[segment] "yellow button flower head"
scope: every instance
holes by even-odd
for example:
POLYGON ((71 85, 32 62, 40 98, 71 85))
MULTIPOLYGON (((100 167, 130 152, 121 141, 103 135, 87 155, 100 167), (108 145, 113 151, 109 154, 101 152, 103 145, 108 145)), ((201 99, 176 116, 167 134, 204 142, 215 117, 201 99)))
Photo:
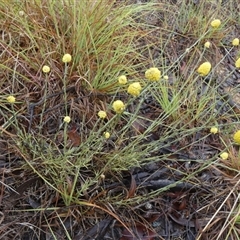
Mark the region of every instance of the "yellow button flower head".
POLYGON ((98 112, 99 119, 100 118, 105 119, 107 117, 107 113, 106 112, 101 110, 101 111, 98 112))
POLYGON ((110 133, 108 132, 104 132, 104 136, 106 139, 110 138, 110 133))
POLYGON ((133 96, 137 97, 138 95, 139 97, 142 88, 139 82, 135 82, 131 84, 130 84, 128 88, 127 92, 133 96))
POLYGON ((205 42, 204 46, 205 48, 209 48, 211 45, 212 44, 208 41, 206 42, 205 42))
POLYGON ((168 80, 169 79, 168 75, 166 75, 162 78, 164 78, 164 80, 168 80))
POLYGON ((68 63, 71 62, 72 58, 72 56, 71 55, 67 53, 68 54, 64 54, 63 58, 62 56, 62 60, 64 63, 68 63))
POLYGON ((25 14, 25 12, 21 10, 19 12, 19 16, 24 16, 25 14))
POLYGON ((15 103, 16 99, 14 96, 11 95, 7 97, 7 101, 10 103, 15 103))
POLYGON ((240 145, 240 130, 239 130, 234 134, 233 138, 235 142, 236 143, 240 145))
POLYGON ((220 154, 220 157, 224 160, 228 159, 229 154, 226 152, 222 152, 224 153, 220 154))
POLYGON ((145 76, 148 80, 152 81, 156 81, 160 80, 161 75, 161 71, 157 68, 154 67, 149 69, 145 72, 145 76))
POLYGON ((210 132, 214 134, 218 133, 218 128, 216 127, 212 127, 210 130, 210 132))
POLYGON ((233 38, 232 45, 234 46, 238 46, 240 41, 239 42, 239 38, 235 38, 234 40, 233 38))
POLYGON ((199 76, 204 76, 208 75, 209 71, 210 73, 211 67, 211 63, 209 62, 203 62, 205 63, 201 64, 197 70, 197 72, 201 75, 199 76))
POLYGON ((218 28, 221 24, 221 21, 218 19, 216 19, 211 22, 211 26, 214 28, 218 28))
POLYGON ((125 107, 124 103, 120 100, 117 100, 113 102, 112 106, 113 108, 116 113, 122 113, 124 111, 125 107))
POLYGON ((65 115, 64 120, 65 123, 69 123, 71 120, 72 119, 68 116, 66 116, 65 115))
POLYGON ((238 58, 235 63, 235 67, 238 68, 240 68, 240 58, 238 58))
POLYGON ((127 77, 125 75, 121 75, 118 79, 119 84, 124 85, 127 83, 127 77))
POLYGON ((42 71, 45 73, 49 73, 50 71, 50 67, 46 65, 45 64, 42 68, 42 71))

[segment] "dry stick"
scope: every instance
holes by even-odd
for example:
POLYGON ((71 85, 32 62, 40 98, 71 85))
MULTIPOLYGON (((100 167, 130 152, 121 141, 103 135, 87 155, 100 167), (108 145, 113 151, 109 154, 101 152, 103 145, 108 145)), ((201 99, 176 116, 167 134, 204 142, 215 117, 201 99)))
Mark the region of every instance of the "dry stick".
POLYGON ((12 134, 6 130, 1 126, 0 127, 0 131, 1 131, 10 136, 11 137, 15 137, 17 135, 12 134))

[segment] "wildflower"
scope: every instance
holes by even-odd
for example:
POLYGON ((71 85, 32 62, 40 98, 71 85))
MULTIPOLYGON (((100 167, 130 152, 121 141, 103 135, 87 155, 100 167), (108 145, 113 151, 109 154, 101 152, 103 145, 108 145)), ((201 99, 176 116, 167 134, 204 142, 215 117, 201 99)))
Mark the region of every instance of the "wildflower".
POLYGON ((68 63, 71 62, 72 58, 72 56, 71 55, 67 53, 68 54, 64 54, 63 58, 62 56, 62 60, 64 63, 68 63))
POLYGON ((169 78, 166 74, 163 78, 166 80, 170 79, 169 78))
POLYGON ((69 123, 71 120, 72 119, 68 116, 66 116, 65 115, 64 120, 65 123, 69 123))
POLYGON ((21 10, 19 12, 19 16, 24 16, 25 12, 21 10))
POLYGON ((208 40, 207 42, 205 42, 204 46, 205 48, 209 48, 211 44, 208 40))
POLYGON ((107 117, 107 113, 104 111, 99 111, 98 114, 99 118, 102 118, 103 119, 107 117))
POLYGON ((238 46, 239 44, 239 38, 235 38, 234 40, 233 38, 232 45, 234 46, 238 46))
POLYGON ((209 62, 203 62, 205 63, 201 64, 197 70, 197 72, 201 75, 199 76, 204 76, 208 75, 209 71, 210 73, 211 67, 211 63, 209 62))
POLYGON ((240 68, 240 58, 238 58, 235 63, 236 68, 240 68))
POLYGON ((133 96, 137 97, 137 95, 138 97, 140 93, 142 88, 139 82, 135 82, 131 84, 130 84, 128 88, 127 92, 133 96))
POLYGON ((45 73, 49 73, 50 71, 50 67, 46 65, 45 64, 42 68, 42 71, 45 73))
POLYGON ((210 130, 210 132, 214 134, 218 133, 218 128, 216 127, 212 127, 210 130))
POLYGON ((106 139, 110 138, 110 133, 108 132, 104 132, 104 136, 106 139))
POLYGON ((145 76, 148 80, 153 81, 158 81, 160 79, 161 75, 161 71, 157 68, 153 67, 155 68, 151 68, 149 69, 145 72, 145 76))
POLYGON ((7 97, 7 101, 10 103, 15 103, 16 99, 14 96, 11 95, 7 97))
POLYGON ((124 103, 120 100, 117 100, 113 102, 112 106, 113 108, 116 113, 122 113, 124 111, 125 107, 124 103))
POLYGON ((124 85, 127 83, 127 79, 125 75, 121 75, 118 79, 119 84, 124 85))
POLYGON ((214 28, 218 28, 221 24, 221 21, 218 19, 216 19, 211 22, 211 26, 214 28))
POLYGON ((240 130, 239 130, 234 134, 233 138, 235 142, 235 143, 240 144, 240 130))
POLYGON ((226 152, 222 152, 224 153, 220 154, 221 159, 226 160, 228 158, 229 154, 226 152))

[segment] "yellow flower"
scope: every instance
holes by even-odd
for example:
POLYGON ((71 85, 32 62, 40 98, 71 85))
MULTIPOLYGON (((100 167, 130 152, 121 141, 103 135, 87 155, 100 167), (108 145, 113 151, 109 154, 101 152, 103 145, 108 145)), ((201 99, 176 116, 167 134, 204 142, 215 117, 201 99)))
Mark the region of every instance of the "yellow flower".
POLYGON ((218 133, 218 128, 216 127, 212 127, 210 130, 210 132, 214 134, 218 133))
POLYGON ((14 96, 11 95, 7 97, 7 101, 10 103, 15 103, 16 99, 14 96))
POLYGON ((169 78, 166 74, 163 78, 166 80, 170 79, 169 78))
POLYGON ((221 21, 218 19, 216 19, 211 22, 211 26, 214 28, 218 28, 221 24, 221 21))
POLYGON ((99 111, 98 114, 99 118, 102 118, 103 119, 107 117, 107 113, 104 111, 99 111))
POLYGON ((139 82, 135 82, 131 84, 130 84, 128 88, 127 92, 133 96, 137 97, 137 95, 138 97, 140 93, 142 88, 139 82))
POLYGON ((104 136, 106 139, 110 138, 110 133, 108 132, 104 132, 104 136))
POLYGON ((119 84, 124 85, 127 83, 127 79, 125 75, 121 75, 118 79, 119 84))
POLYGON ((68 116, 66 116, 65 115, 64 120, 65 123, 69 123, 71 120, 72 119, 68 116))
POLYGON ((50 71, 50 67, 46 65, 45 64, 42 68, 42 71, 45 73, 49 73, 50 71))
POLYGON ((71 55, 67 53, 68 54, 64 54, 63 58, 62 56, 62 60, 64 63, 68 63, 71 62, 72 58, 72 56, 71 55))
POLYGON ((220 157, 224 160, 226 160, 228 158, 229 154, 226 152, 222 152, 224 153, 220 154, 220 157))
POLYGON ((235 63, 236 68, 240 68, 240 58, 238 58, 235 63))
POLYGON ((21 10, 19 12, 19 16, 24 16, 25 12, 21 10))
POLYGON ((209 71, 210 73, 211 67, 211 63, 209 62, 203 62, 205 63, 201 64, 197 70, 197 72, 201 75, 199 76, 204 76, 208 75, 209 71))
POLYGON ((160 80, 161 75, 161 71, 157 68, 153 67, 155 68, 151 68, 149 69, 145 72, 145 76, 148 80, 152 81, 156 81, 160 80))
POLYGON ((235 143, 240 144, 240 130, 239 130, 234 134, 233 138, 235 142, 235 143))
POLYGON ((238 46, 239 44, 239 38, 235 38, 234 40, 233 38, 232 45, 234 46, 238 46))
POLYGON ((117 100, 113 102, 112 106, 113 108, 116 113, 122 113, 124 111, 125 107, 124 103, 120 100, 117 100))
POLYGON ((208 40, 207 42, 205 42, 204 46, 205 48, 209 48, 211 44, 208 40))

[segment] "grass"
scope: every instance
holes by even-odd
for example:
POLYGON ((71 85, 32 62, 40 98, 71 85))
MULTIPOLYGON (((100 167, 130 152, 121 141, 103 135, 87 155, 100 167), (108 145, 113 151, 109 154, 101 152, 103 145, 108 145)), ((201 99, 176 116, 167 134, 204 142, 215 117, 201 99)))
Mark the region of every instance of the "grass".
MULTIPOLYGON (((232 47, 231 42, 240 32, 234 26, 240 24, 235 1, 229 1, 228 6, 207 0, 197 4, 186 2, 174 4, 167 1, 130 4, 119 1, 72 1, 36 1, 1 1, 0 8, 1 37, 0 42, 1 69, 0 124, 0 138, 2 161, 1 196, 0 201, 2 210, 9 214, 5 218, 0 233, 5 232, 6 239, 21 238, 25 235, 30 239, 43 239, 47 235, 57 239, 74 239, 78 232, 84 235, 95 224, 109 216, 133 233, 132 225, 143 223, 151 229, 154 216, 144 206, 149 203, 159 217, 182 222, 187 221, 190 227, 194 220, 199 225, 193 230, 196 239, 238 239, 239 231, 239 148, 233 141, 232 134, 239 129, 239 108, 236 96, 238 89, 231 75, 240 76, 233 64, 240 55, 239 47, 232 47), (151 67, 157 67, 161 72, 161 80, 150 82, 143 73, 151 67), (213 64, 208 76, 200 77, 196 70, 205 60, 213 64), (127 93, 128 84, 138 82, 142 85, 141 93, 136 98, 127 93), (126 108, 120 113, 114 112, 112 105, 116 100, 122 100, 126 108), (216 18, 222 19, 219 28, 211 28, 211 21, 216 18), (117 78, 125 74, 128 80, 127 85, 120 85, 117 78), (61 58, 68 52, 73 60, 64 63, 61 58), (225 161, 219 157, 222 152, 228 152, 229 158, 225 161), (106 118, 98 118, 99 110, 106 112, 106 118), (16 102, 8 103, 7 96, 15 96, 16 102), (218 127, 219 133, 211 134, 210 130, 214 126, 218 127), (50 66, 50 72, 42 72, 43 66, 50 66), (206 40, 211 43, 210 48, 203 47, 206 40), (66 116, 70 116, 70 122, 63 121, 66 116), (17 223, 12 220, 12 216, 17 216, 17 223), (106 132, 110 133, 110 138, 104 137, 106 132), (170 182, 162 186, 162 180, 170 182), (158 178, 152 177, 160 171, 158 178), (30 214, 31 220, 26 220, 30 214)), ((190 239, 187 229, 182 237, 190 239)))

